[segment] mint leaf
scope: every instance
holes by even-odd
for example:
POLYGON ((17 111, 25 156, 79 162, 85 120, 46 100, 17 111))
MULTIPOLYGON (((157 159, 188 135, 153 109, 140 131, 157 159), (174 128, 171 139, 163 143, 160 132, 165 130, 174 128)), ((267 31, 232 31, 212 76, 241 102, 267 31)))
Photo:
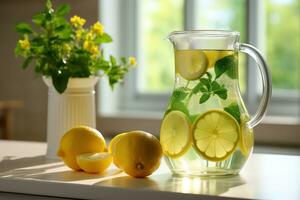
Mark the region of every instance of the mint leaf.
POLYGON ((211 85, 212 87, 212 91, 216 91, 220 89, 221 88, 220 84, 216 81, 213 81, 211 85))
POLYGON ((226 100, 227 98, 227 89, 226 88, 222 88, 216 91, 213 92, 221 98, 221 99, 226 100))
POLYGON ((207 72, 206 73, 206 74, 209 80, 211 81, 212 80, 212 76, 211 73, 207 72))
POLYGON ((173 102, 174 101, 181 101, 185 99, 188 94, 189 93, 185 92, 183 88, 179 88, 175 90, 174 91, 171 98, 173 102))
POLYGON ((231 115, 236 119, 239 124, 241 120, 240 119, 240 114, 241 116, 238 104, 235 102, 234 102, 232 103, 228 106, 224 108, 224 112, 225 111, 231 115))
POLYGON ((201 104, 207 101, 210 97, 210 93, 203 93, 199 101, 199 104, 201 104))
POLYGON ((206 85, 207 90, 210 91, 211 87, 211 81, 209 79, 205 78, 201 78, 200 81, 205 87, 206 85))
POLYGON ((169 109, 173 110, 177 110, 180 111, 184 113, 188 116, 189 116, 189 112, 184 103, 180 101, 178 101, 174 102, 172 105, 171 103, 171 108, 169 109))
POLYGON ((222 74, 226 72, 226 73, 230 78, 235 79, 237 78, 237 60, 234 55, 229 55, 231 56, 227 56, 217 61, 215 65, 214 70, 216 75, 216 79, 220 77, 222 74))
POLYGON ((199 93, 201 90, 201 92, 205 92, 209 91, 207 90, 202 82, 200 82, 192 89, 192 93, 195 94, 199 93))
POLYGON ((16 33, 17 32, 20 34, 29 34, 33 33, 33 31, 30 25, 26 23, 18 23, 15 28, 16 29, 16 33))

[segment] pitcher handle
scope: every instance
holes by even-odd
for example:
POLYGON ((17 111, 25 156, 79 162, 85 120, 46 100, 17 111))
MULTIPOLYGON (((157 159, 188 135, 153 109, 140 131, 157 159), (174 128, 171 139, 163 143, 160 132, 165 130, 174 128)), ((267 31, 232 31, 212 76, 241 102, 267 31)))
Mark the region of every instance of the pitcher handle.
POLYGON ((269 103, 271 98, 272 88, 272 82, 270 73, 267 65, 265 60, 259 50, 253 46, 248 44, 242 43, 241 42, 238 46, 239 51, 247 54, 251 56, 256 62, 259 68, 260 73, 262 78, 262 96, 257 110, 254 116, 248 121, 247 125, 251 128, 255 127, 258 123, 260 123, 262 119, 266 113, 267 107, 269 103))

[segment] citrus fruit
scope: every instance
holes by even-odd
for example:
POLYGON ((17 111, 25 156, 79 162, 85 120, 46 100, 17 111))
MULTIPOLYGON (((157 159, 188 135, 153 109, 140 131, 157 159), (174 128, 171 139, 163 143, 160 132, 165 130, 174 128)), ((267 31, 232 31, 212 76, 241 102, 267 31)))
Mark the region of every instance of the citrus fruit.
POLYGON ((162 154, 162 149, 160 144, 157 138, 151 134, 143 131, 133 131, 129 132, 123 133, 118 136, 117 141, 110 149, 112 152, 113 162, 117 164, 119 168, 124 170, 127 174, 131 176, 140 178, 145 177, 151 174, 159 167, 162 154))
POLYGON ((251 151, 254 144, 254 136, 252 128, 251 130, 247 125, 248 120, 249 122, 249 117, 246 115, 244 113, 241 117, 241 136, 238 144, 241 151, 244 156, 248 156, 251 151))
POLYGON ((184 79, 190 80, 194 80, 199 78, 206 72, 207 68, 207 59, 205 55, 202 51, 198 50, 176 50, 175 53, 175 62, 176 72, 180 74, 184 79))
POLYGON ((231 55, 235 52, 231 51, 227 51, 213 50, 209 50, 207 51, 203 51, 205 54, 206 55, 208 64, 207 65, 208 68, 214 67, 215 63, 219 60, 229 55, 231 55))
POLYGON ((106 147, 106 144, 104 139, 101 133, 97 130, 93 128, 91 128, 87 126, 80 126, 73 128, 66 132, 61 139, 59 148, 57 152, 57 155, 64 161, 67 166, 74 170, 80 170, 80 168, 76 161, 76 159, 77 155, 85 153, 92 153, 103 152, 106 147))
POLYGON ((192 139, 190 129, 190 124, 188 118, 185 114, 180 111, 172 111, 165 115, 165 116, 162 122, 161 128, 160 131, 160 143, 161 143, 164 154, 172 158, 177 158, 181 156, 188 150, 192 143, 192 139))
MULTIPOLYGON (((122 136, 126 135, 124 132, 124 134, 122 133, 120 134, 119 134, 112 139, 109 144, 108 151, 111 155, 112 153, 113 158, 115 156, 114 154, 117 152, 115 151, 116 145, 119 140, 122 136)), ((119 167, 118 160, 114 159, 113 159, 113 163, 117 166, 115 167, 119 167)))
POLYGON ((106 152, 101 152, 99 153, 87 153, 78 155, 76 158, 77 163, 81 169, 88 173, 101 173, 105 171, 110 165, 112 161, 112 155, 106 152))
POLYGON ((226 159, 235 149, 237 145, 239 137, 239 132, 240 128, 238 123, 232 116, 221 110, 209 110, 198 117, 195 122, 192 129, 195 148, 199 153, 202 156, 206 159, 212 161, 220 161, 226 159))

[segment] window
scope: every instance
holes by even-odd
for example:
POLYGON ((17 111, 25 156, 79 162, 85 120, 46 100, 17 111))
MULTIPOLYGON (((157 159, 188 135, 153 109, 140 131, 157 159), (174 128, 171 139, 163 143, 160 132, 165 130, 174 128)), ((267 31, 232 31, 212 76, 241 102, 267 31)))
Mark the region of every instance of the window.
MULTIPOLYGON (((110 4, 115 4, 116 12, 119 16, 112 24, 112 20, 105 17, 105 11, 101 16, 108 24, 117 26, 126 27, 126 35, 116 31, 116 35, 112 36, 118 40, 128 41, 124 46, 124 43, 117 44, 121 54, 136 55, 139 64, 138 69, 130 74, 120 95, 122 100, 118 105, 121 110, 143 110, 163 112, 173 87, 174 67, 173 49, 170 43, 164 39, 170 31, 188 29, 229 29, 241 32, 241 41, 252 44, 262 51, 270 67, 273 79, 273 96, 269 114, 274 115, 299 116, 300 82, 300 31, 299 0, 249 0, 213 0, 209 1, 201 0, 166 0, 162 1, 140 0, 126 0, 118 2, 114 0, 109 2, 101 1, 100 7, 112 9, 110 4)), ((240 81, 241 89, 250 112, 254 112, 260 99, 260 85, 259 72, 253 61, 240 53, 240 81)))

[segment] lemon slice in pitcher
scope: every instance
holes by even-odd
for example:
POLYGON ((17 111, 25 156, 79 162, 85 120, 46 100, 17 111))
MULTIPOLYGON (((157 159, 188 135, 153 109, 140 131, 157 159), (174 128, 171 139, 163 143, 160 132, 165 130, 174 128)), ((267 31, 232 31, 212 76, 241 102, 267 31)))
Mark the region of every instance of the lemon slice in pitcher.
POLYGON ((252 148, 254 144, 254 139, 253 130, 249 128, 248 129, 247 122, 249 121, 249 117, 247 115, 243 114, 241 117, 241 136, 238 144, 241 151, 244 156, 248 156, 251 151, 252 148))
POLYGON ((164 154, 172 158, 177 158, 181 156, 188 150, 191 145, 192 141, 190 130, 190 126, 189 121, 186 115, 183 113, 179 111, 171 111, 163 119, 160 131, 160 143, 161 143, 164 154))
POLYGON ((197 118, 194 124, 192 129, 195 148, 201 156, 208 160, 213 161, 221 161, 227 158, 235 149, 237 145, 239 138, 239 132, 240 128, 238 123, 232 116, 221 110, 211 110, 204 113, 197 118))
POLYGON ((198 50, 176 50, 175 53, 175 63, 176 73, 179 73, 184 79, 189 80, 194 80, 199 78, 206 72, 207 68, 207 59, 205 53, 202 52, 204 51, 198 50))

